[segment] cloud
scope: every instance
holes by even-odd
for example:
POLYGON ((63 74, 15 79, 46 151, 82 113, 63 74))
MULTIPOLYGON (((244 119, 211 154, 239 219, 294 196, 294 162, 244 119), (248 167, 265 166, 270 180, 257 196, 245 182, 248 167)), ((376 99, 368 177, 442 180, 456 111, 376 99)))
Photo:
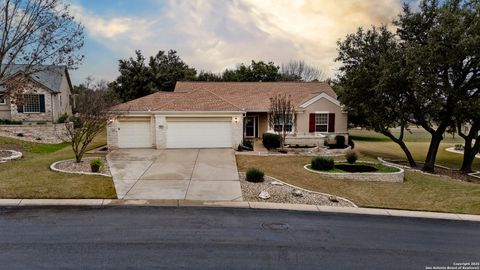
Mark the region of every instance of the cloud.
POLYGON ((334 76, 337 65, 333 62, 336 56, 336 42, 347 34, 353 32, 360 26, 367 27, 391 22, 401 10, 400 0, 299 0, 295 1, 279 0, 231 0, 225 1, 203 0, 176 1, 171 0, 166 2, 161 1, 144 8, 152 10, 151 15, 135 16, 98 15, 78 5, 74 5, 74 14, 83 22, 90 37, 118 55, 117 59, 112 59, 112 77, 106 79, 113 79, 116 68, 116 60, 132 56, 135 49, 141 49, 145 55, 152 55, 159 50, 176 49, 186 62, 199 70, 208 70, 219 72, 228 67, 232 67, 239 63, 253 60, 271 60, 278 64, 293 59, 302 59, 320 67, 330 76, 334 76))

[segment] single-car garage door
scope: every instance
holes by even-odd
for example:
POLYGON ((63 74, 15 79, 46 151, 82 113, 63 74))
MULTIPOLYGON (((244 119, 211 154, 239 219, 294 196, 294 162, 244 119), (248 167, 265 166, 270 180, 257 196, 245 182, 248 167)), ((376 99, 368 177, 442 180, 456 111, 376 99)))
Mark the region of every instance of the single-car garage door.
POLYGON ((152 144, 150 128, 150 120, 141 121, 137 120, 138 121, 119 121, 118 140, 119 140, 118 144, 120 148, 148 148, 152 147, 152 144))
POLYGON ((178 121, 167 120, 168 124, 167 135, 167 148, 232 148, 232 140, 231 121, 178 121))

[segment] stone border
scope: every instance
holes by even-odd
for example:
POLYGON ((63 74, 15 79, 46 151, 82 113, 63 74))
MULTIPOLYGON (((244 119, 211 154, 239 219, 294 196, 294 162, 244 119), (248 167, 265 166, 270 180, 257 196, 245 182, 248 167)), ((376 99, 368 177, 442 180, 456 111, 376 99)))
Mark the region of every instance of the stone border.
POLYGON ((3 163, 9 161, 21 159, 23 156, 23 154, 21 152, 13 150, 3 150, 3 149, 0 151, 6 151, 11 153, 11 156, 9 157, 0 157, 0 163, 3 163))
POLYGON ((347 214, 372 215, 411 218, 420 218, 480 222, 480 215, 464 214, 432 212, 372 208, 338 207, 332 206, 322 206, 299 204, 266 203, 260 202, 229 202, 207 201, 166 200, 130 200, 108 199, 0 199, 0 208, 44 207, 84 207, 97 208, 120 207, 198 207, 210 208, 208 207, 268 210, 304 211, 316 213, 336 213, 347 214))
MULTIPOLYGON (((464 152, 459 150, 455 150, 455 147, 448 147, 450 148, 446 148, 445 151, 453 153, 462 154, 463 156, 464 152)), ((480 158, 480 154, 478 154, 474 157, 479 158, 480 158)))
MULTIPOLYGON (((101 176, 108 177, 112 177, 112 175, 105 174, 101 173, 87 172, 76 172, 63 170, 55 168, 56 165, 62 162, 75 160, 73 159, 70 159, 66 160, 62 160, 55 162, 54 163, 50 165, 50 170, 57 172, 68 173, 72 174, 91 175, 101 176)), ((90 157, 93 158, 104 158, 102 157, 90 157)))
MULTIPOLYGON (((404 169, 399 167, 382 164, 380 165, 397 168, 401 171, 397 172, 377 172, 355 173, 335 173, 323 172, 314 170, 307 167, 311 164, 307 164, 303 166, 305 170, 322 175, 328 176, 336 179, 345 180, 364 181, 381 182, 385 182, 402 183, 404 180, 404 169)), ((365 161, 359 161, 365 163, 375 164, 376 163, 365 161)))
MULTIPOLYGON (((302 190, 306 192, 322 195, 328 197, 332 196, 337 198, 345 201, 351 204, 353 208, 358 208, 358 207, 355 203, 350 200, 340 196, 324 193, 310 190, 293 185, 283 181, 277 178, 268 175, 264 175, 266 176, 285 185, 293 188, 296 189, 302 190)), ((239 172, 239 174, 245 174, 245 172, 239 172)))

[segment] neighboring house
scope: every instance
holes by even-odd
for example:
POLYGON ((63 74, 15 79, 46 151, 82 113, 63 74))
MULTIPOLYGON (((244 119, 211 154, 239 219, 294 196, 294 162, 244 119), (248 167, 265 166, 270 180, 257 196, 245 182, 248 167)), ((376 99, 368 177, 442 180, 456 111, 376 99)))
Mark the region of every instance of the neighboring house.
POLYGON ((342 108, 333 89, 327 83, 267 82, 177 82, 174 92, 159 92, 118 105, 113 110, 119 115, 110 121, 107 129, 109 148, 186 148, 237 147, 244 138, 259 138, 266 132, 274 132, 269 128, 268 119, 271 97, 286 94, 290 97, 295 107, 295 120, 290 125, 274 127, 278 130, 284 128, 289 132, 287 143, 296 144, 312 143, 323 144, 326 136, 331 139, 338 135, 348 136, 347 125, 347 114, 342 108))
POLYGON ((61 115, 65 113, 72 115, 71 99, 72 91, 72 86, 67 69, 63 66, 48 66, 42 67, 42 70, 27 76, 21 94, 23 95, 20 99, 6 95, 5 82, 25 77, 24 71, 25 65, 13 65, 7 72, 4 79, 0 84, 0 119, 5 119, 17 121, 21 121, 25 123, 32 122, 56 122, 61 115))

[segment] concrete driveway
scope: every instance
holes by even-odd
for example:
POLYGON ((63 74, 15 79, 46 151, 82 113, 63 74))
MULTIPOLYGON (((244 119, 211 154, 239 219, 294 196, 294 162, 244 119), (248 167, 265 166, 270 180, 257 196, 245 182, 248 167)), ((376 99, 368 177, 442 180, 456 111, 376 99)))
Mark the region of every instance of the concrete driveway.
POLYGON ((165 150, 143 149, 122 149, 111 152, 107 157, 117 193, 118 198, 123 199, 174 199, 197 200, 236 201, 242 201, 242 196, 235 158, 233 149, 173 149, 165 150))

